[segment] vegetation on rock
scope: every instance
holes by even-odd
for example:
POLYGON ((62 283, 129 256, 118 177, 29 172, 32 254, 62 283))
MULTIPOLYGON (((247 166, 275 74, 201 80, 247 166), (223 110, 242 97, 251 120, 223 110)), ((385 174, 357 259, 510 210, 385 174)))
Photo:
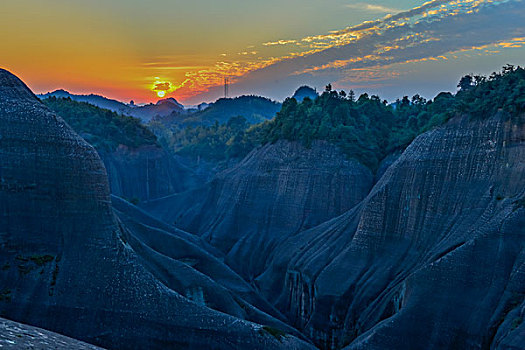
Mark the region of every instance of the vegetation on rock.
POLYGON ((115 150, 120 145, 124 145, 131 148, 135 148, 146 145, 157 145, 157 138, 153 133, 136 118, 122 115, 84 102, 78 102, 68 98, 57 98, 52 96, 43 100, 44 104, 60 116, 81 136, 98 150, 111 151, 115 150))

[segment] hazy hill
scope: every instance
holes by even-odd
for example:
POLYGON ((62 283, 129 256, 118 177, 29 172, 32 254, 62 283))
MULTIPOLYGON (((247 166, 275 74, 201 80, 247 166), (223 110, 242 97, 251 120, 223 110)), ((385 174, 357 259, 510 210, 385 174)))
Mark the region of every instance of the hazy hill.
POLYGON ((78 94, 73 94, 65 90, 61 89, 42 94, 37 95, 40 99, 45 99, 49 97, 66 98, 70 98, 75 101, 89 103, 96 106, 116 112, 123 114, 130 114, 126 113, 132 108, 130 106, 122 102, 112 99, 107 98, 99 95, 93 94, 86 95, 78 94))
POLYGON ((165 117, 172 114, 180 114, 184 113, 184 106, 172 98, 161 99, 154 104, 141 105, 136 105, 126 104, 116 100, 93 94, 85 95, 72 94, 64 90, 55 90, 57 91, 38 95, 41 99, 45 99, 49 97, 67 98, 68 97, 75 101, 84 102, 122 114, 132 116, 140 119, 145 122, 147 122, 156 116, 165 117))
POLYGON ((216 101, 203 110, 197 111, 184 118, 184 124, 198 124, 209 125, 214 124, 216 120, 221 124, 226 123, 231 117, 242 116, 246 119, 249 124, 255 124, 264 121, 273 117, 280 108, 281 104, 266 98, 258 96, 242 96, 234 98, 222 98, 216 101))
POLYGON ((293 98, 294 98, 299 102, 301 102, 307 97, 313 100, 315 100, 318 96, 318 94, 316 90, 308 86, 300 86, 294 93, 292 97, 293 98))

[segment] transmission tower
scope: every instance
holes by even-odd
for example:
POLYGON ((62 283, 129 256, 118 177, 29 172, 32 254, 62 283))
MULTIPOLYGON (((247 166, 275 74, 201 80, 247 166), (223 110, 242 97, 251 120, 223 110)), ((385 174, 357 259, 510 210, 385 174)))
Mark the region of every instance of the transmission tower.
POLYGON ((229 77, 225 77, 224 80, 224 97, 227 98, 228 98, 229 88, 229 77))

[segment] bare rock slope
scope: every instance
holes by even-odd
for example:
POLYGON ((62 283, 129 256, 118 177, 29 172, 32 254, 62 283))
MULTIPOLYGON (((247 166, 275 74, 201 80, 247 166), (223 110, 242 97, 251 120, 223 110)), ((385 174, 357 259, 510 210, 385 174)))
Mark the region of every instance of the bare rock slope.
POLYGON ((121 144, 114 152, 98 151, 107 170, 111 193, 115 195, 139 202, 151 200, 163 197, 195 187, 197 182, 196 175, 188 168, 183 165, 159 146, 155 145, 142 146, 138 148, 130 148, 121 144))
MULTIPOLYGON (((108 182, 104 166, 94 149, 74 133, 65 122, 47 109, 20 80, 5 70, 0 70, 0 254, 2 268, 0 272, 0 316, 41 327, 108 348, 128 349, 161 348, 221 349, 240 348, 260 349, 309 348, 308 344, 290 336, 273 336, 269 328, 212 309, 209 305, 181 295, 169 280, 159 279, 155 269, 149 265, 153 260, 135 252, 138 246, 148 249, 115 214, 111 204, 108 182)), ((187 265, 175 267, 182 272, 187 265)))
POLYGON ((9 350, 13 349, 49 350, 47 349, 64 350, 102 350, 102 348, 91 345, 62 335, 39 328, 0 318, 0 348, 9 350))
POLYGON ((523 319, 525 304, 525 116, 511 117, 499 114, 485 120, 471 120, 467 117, 457 117, 443 126, 419 136, 389 168, 362 203, 339 217, 296 235, 279 245, 267 270, 256 280, 262 292, 301 330, 321 348, 330 349, 428 349, 521 349, 525 343, 523 319))
POLYGON ((252 280, 263 271, 277 244, 293 234, 312 227, 341 214, 353 207, 365 197, 372 186, 373 175, 366 167, 342 154, 336 147, 326 142, 315 141, 310 149, 297 142, 280 141, 275 144, 269 144, 253 151, 240 163, 220 173, 204 188, 147 203, 144 208, 166 222, 172 223, 183 229, 200 235, 208 242, 226 254, 226 262, 248 280, 252 280))

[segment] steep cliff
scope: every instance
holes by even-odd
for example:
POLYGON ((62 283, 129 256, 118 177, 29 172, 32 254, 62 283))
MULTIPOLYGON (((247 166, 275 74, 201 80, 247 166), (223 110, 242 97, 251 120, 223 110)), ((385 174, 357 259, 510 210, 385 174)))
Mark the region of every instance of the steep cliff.
POLYGON ((341 214, 354 206, 366 196, 372 186, 373 174, 357 161, 348 159, 334 146, 326 142, 315 141, 310 149, 297 142, 280 141, 274 144, 269 144, 253 151, 240 163, 218 174, 207 187, 187 193, 162 199, 145 204, 144 208, 163 220, 190 232, 196 233, 226 254, 226 262, 243 276, 251 280, 264 270, 268 259, 273 253, 275 246, 289 235, 314 226, 341 214))
MULTIPOLYGON (((136 253, 134 249, 152 249, 139 238, 141 232, 125 225, 113 212, 105 168, 94 149, 74 133, 67 124, 39 102, 29 89, 16 77, 4 70, 0 70, 0 254, 2 267, 0 274, 0 315, 5 317, 51 330, 105 347, 122 349, 167 348, 215 349, 244 348, 262 349, 271 348, 309 348, 309 345, 291 336, 274 336, 273 328, 265 327, 211 309, 195 298, 182 296, 172 286, 170 280, 160 278, 150 264, 157 256, 147 260, 143 252, 136 253)), ((172 274, 183 273, 185 267, 172 261, 172 274)))
POLYGON ((525 283, 525 115, 510 117, 500 113, 487 119, 456 117, 445 125, 419 136, 387 170, 363 202, 341 216, 307 231, 297 234, 278 246, 269 267, 257 282, 263 293, 299 328, 323 349, 337 349, 345 346, 349 349, 488 349, 521 349, 525 340, 523 323, 525 283))
POLYGON ((115 195, 140 202, 159 198, 184 191, 196 186, 199 178, 193 174, 192 170, 184 166, 160 147, 155 145, 142 146, 138 148, 130 148, 124 145, 120 145, 112 152, 98 151, 107 170, 111 192, 115 195))
POLYGON ((62 98, 48 97, 42 102, 67 122, 69 126, 95 148, 103 160, 108 173, 111 192, 116 195, 137 201, 142 201, 165 196, 191 188, 196 181, 191 170, 184 166, 160 146, 155 135, 137 119, 116 113, 87 103, 75 101, 68 98, 62 98))

